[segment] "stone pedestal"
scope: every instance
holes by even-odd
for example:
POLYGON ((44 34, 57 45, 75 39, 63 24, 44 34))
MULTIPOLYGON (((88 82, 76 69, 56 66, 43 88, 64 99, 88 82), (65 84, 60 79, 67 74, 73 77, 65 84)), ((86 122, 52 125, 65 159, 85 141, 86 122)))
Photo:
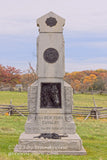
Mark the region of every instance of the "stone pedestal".
POLYGON ((31 153, 42 154, 52 154, 59 155, 57 154, 68 155, 82 155, 86 154, 86 152, 82 146, 82 143, 80 137, 76 134, 68 134, 68 137, 63 137, 60 139, 51 139, 37 138, 33 138, 36 137, 40 134, 30 134, 22 133, 19 140, 19 144, 15 146, 15 152, 31 153))
POLYGON ((72 110, 71 106, 73 105, 72 98, 72 89, 70 85, 65 82, 64 83, 64 87, 62 87, 63 98, 62 101, 64 104, 62 103, 62 109, 56 109, 48 108, 40 109, 40 92, 38 96, 39 89, 40 91, 41 89, 39 83, 41 84, 41 79, 39 82, 37 81, 30 86, 28 93, 28 99, 29 113, 28 119, 25 125, 25 132, 21 134, 20 138, 19 139, 19 144, 15 147, 14 151, 17 152, 29 153, 46 154, 54 154, 75 155, 82 155, 86 154, 86 152, 83 147, 82 144, 81 138, 76 133, 76 128, 71 114, 72 110), (56 133, 60 136, 62 136, 61 139, 54 139, 42 138, 44 137, 38 138, 38 136, 42 133, 56 133))
POLYGON ((82 142, 80 138, 76 133, 76 129, 75 124, 72 117, 73 97, 73 91, 71 87, 68 83, 64 82, 63 78, 65 73, 64 68, 64 41, 62 31, 63 33, 63 28, 65 21, 63 18, 58 16, 52 12, 51 12, 37 20, 37 24, 39 27, 39 31, 40 33, 37 40, 37 68, 38 80, 29 87, 28 94, 28 107, 29 113, 28 118, 25 125, 25 132, 21 134, 19 140, 19 144, 15 147, 14 151, 19 152, 43 154, 57 154, 78 155, 82 155, 87 154, 82 145, 82 142), (53 135, 57 135, 54 138, 53 135))

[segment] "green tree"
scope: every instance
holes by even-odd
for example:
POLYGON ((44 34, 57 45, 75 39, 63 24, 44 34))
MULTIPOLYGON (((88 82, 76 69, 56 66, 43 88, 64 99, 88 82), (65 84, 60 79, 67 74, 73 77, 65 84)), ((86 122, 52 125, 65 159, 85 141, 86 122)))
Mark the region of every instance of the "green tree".
POLYGON ((99 76, 95 82, 94 81, 93 88, 95 90, 99 90, 104 91, 105 89, 105 84, 104 80, 100 77, 99 76))

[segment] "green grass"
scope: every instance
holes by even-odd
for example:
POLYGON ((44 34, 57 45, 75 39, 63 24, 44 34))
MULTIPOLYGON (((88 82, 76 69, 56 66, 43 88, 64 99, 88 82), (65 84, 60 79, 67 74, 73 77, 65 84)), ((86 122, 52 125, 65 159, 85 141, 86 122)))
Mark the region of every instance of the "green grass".
POLYGON ((73 96, 74 106, 83 106, 92 107, 90 106, 94 107, 93 97, 94 95, 95 102, 98 107, 107 107, 107 94, 105 95, 101 95, 97 94, 93 95, 89 94, 74 94, 73 96))
POLYGON ((24 125, 26 121, 26 119, 22 117, 6 116, 0 116, 0 160, 106 160, 107 158, 107 120, 101 119, 103 120, 98 120, 90 119, 86 121, 82 120, 81 118, 75 119, 74 118, 77 128, 77 132, 80 136, 82 139, 84 148, 86 149, 87 153, 87 155, 82 156, 78 156, 54 155, 42 155, 28 154, 18 153, 14 153, 13 150, 16 144, 18 144, 18 140, 20 135, 24 130, 24 125))
MULTIPOLYGON (((23 104, 27 105, 27 92, 16 92, 4 91, 0 91, 0 104, 9 104, 10 102, 10 100, 12 100, 12 104, 15 105, 23 105, 23 104)), ((93 99, 93 95, 87 94, 74 94, 73 96, 74 106, 94 106, 93 99)), ((106 107, 107 107, 107 95, 94 95, 94 98, 97 106, 106 107)))
MULTIPOLYGON (((10 116, 0 116, 0 160, 106 160, 107 158, 107 152, 106 154, 107 146, 107 120, 103 119, 101 120, 97 120, 89 119, 85 121, 80 118, 74 119, 77 127, 77 133, 79 134, 83 141, 83 145, 87 152, 87 155, 83 156, 76 156, 56 155, 42 155, 28 154, 14 153, 13 150, 16 144, 18 144, 18 140, 20 135, 24 130, 24 126, 26 121, 26 118, 22 117, 10 116)), ((12 99, 12 103, 15 105, 19 105, 26 104, 27 106, 27 93, 25 92, 9 92, 1 91, 0 94, 0 104, 9 104, 11 99, 12 99)), ((74 97, 74 105, 81 106, 94 106, 93 104, 92 95, 80 94, 75 94, 74 97)), ((96 101, 96 105, 99 106, 107 107, 107 95, 94 95, 95 101, 96 101)))
POLYGON ((12 104, 15 105, 23 105, 23 104, 27 105, 27 92, 16 92, 4 91, 0 91, 0 104, 10 104, 11 99, 12 100, 12 104))

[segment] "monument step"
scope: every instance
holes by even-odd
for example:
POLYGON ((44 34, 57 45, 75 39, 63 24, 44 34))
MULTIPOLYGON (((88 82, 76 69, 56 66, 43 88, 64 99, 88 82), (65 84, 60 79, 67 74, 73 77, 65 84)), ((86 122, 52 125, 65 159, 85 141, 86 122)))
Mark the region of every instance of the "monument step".
POLYGON ((82 155, 86 154, 86 152, 83 147, 82 144, 82 142, 78 134, 69 134, 65 137, 61 137, 61 139, 56 139, 40 138, 34 138, 39 136, 39 134, 30 134, 22 133, 19 139, 19 144, 15 146, 14 152, 29 153, 47 154, 58 154, 75 155, 82 155))
POLYGON ((56 151, 52 151, 54 150, 50 151, 46 151, 36 150, 38 151, 34 150, 35 151, 31 150, 32 151, 26 150, 21 150, 23 151, 19 150, 21 151, 17 150, 17 144, 15 148, 14 151, 15 152, 23 153, 21 152, 25 153, 29 153, 42 154, 56 155, 86 155, 86 152, 84 148, 82 147, 83 148, 79 151, 58 151, 60 150, 56 151))

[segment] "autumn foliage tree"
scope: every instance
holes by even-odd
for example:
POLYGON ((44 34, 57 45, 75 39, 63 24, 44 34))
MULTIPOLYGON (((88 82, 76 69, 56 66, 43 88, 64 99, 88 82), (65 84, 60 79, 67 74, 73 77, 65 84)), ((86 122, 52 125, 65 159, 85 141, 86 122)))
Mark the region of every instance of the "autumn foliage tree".
POLYGON ((64 79, 66 81, 70 84, 71 84, 71 85, 75 91, 80 91, 82 92, 91 90, 95 89, 93 90, 107 90, 107 70, 101 69, 93 71, 92 70, 88 71, 90 70, 82 71, 78 72, 66 73, 64 79))
POLYGON ((2 66, 0 63, 0 86, 3 85, 3 86, 7 85, 13 87, 17 84, 20 83, 21 76, 20 75, 20 70, 15 68, 16 67, 6 66, 8 67, 2 66))
POLYGON ((96 80, 97 76, 94 74, 90 74, 90 75, 85 77, 83 81, 84 89, 87 90, 91 90, 93 87, 93 85, 96 80))

